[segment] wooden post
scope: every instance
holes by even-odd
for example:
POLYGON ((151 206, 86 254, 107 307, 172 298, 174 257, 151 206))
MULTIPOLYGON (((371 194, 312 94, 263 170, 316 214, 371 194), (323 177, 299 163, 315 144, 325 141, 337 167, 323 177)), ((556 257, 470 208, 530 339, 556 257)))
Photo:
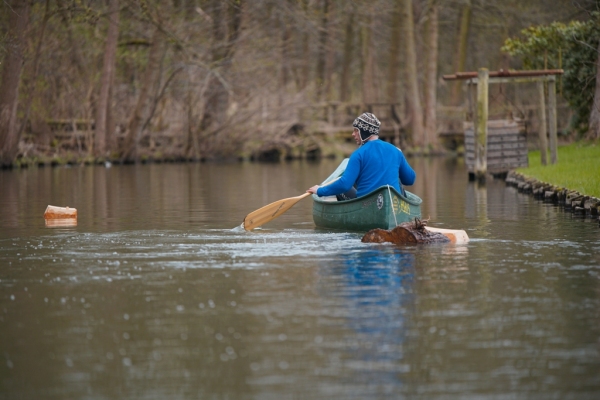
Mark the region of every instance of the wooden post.
POLYGON ((546 121, 545 102, 544 84, 541 80, 537 83, 539 95, 539 142, 541 157, 541 161, 542 165, 547 165, 547 153, 548 143, 546 135, 547 129, 546 121))
POLYGON ((548 79, 548 119, 549 126, 550 160, 551 164, 556 164, 558 160, 557 157, 557 122, 556 99, 556 80, 555 76, 549 76, 548 79))
POLYGON ((485 181, 485 178, 487 170, 487 133, 488 129, 487 125, 488 117, 488 96, 489 70, 486 68, 480 68, 478 71, 477 94, 476 119, 475 122, 475 176, 480 181, 485 181))

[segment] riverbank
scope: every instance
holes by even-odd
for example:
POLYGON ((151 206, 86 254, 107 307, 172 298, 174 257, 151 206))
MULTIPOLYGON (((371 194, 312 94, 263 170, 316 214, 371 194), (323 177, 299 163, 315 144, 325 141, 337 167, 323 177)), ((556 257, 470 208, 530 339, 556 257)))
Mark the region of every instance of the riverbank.
POLYGON ((599 219, 600 213, 600 144, 579 142, 558 148, 558 162, 553 165, 541 166, 540 151, 533 151, 529 153, 529 167, 510 172, 507 176, 506 183, 516 187, 520 190, 544 201, 554 203, 564 207, 579 215, 588 216, 595 219, 599 219))
POLYGON ((576 142, 568 145, 558 147, 558 161, 556 164, 543 166, 541 163, 540 151, 535 151, 529 152, 529 167, 525 168, 520 168, 515 170, 525 176, 535 178, 540 181, 549 182, 556 186, 560 186, 581 192, 589 196, 600 197, 600 143, 580 142, 576 142))

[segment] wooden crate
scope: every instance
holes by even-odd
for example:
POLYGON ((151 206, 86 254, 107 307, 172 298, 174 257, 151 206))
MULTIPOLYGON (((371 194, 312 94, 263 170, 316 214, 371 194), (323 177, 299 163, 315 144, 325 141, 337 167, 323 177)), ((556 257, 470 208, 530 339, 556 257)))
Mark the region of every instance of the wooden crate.
MULTIPOLYGON (((504 173, 519 167, 528 167, 528 153, 526 127, 523 120, 488 120, 487 149, 487 171, 492 174, 499 174, 504 173)), ((475 145, 474 126, 473 122, 464 122, 465 146, 465 160, 469 172, 474 172, 475 162, 475 145)))

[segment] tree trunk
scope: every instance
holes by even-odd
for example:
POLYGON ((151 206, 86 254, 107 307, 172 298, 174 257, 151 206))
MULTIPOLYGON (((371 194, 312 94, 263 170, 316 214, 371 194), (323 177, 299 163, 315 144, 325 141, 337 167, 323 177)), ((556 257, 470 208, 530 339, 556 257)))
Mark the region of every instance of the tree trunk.
POLYGON ((326 45, 325 64, 325 84, 324 88, 325 92, 325 100, 330 101, 332 100, 332 75, 334 70, 336 50, 335 42, 336 40, 336 4, 334 1, 329 3, 328 12, 327 37, 326 45))
POLYGON ((354 15, 353 11, 350 11, 345 32, 344 49, 341 75, 340 80, 340 100, 343 102, 347 102, 350 98, 350 86, 351 66, 353 50, 353 46, 354 32, 353 28, 354 20, 354 15))
POLYGON ((71 23, 70 7, 64 4, 64 0, 56 0, 57 5, 57 9, 60 14, 64 29, 65 29, 67 37, 67 41, 66 45, 69 50, 69 53, 71 57, 71 62, 76 68, 80 76, 83 77, 85 73, 83 64, 82 57, 79 53, 79 47, 74 40, 73 25, 76 25, 71 23))
POLYGON ((30 5, 28 0, 14 0, 8 9, 10 14, 8 28, 5 40, 6 46, 2 74, 2 80, 0 84, 0 166, 11 166, 17 156, 20 137, 17 125, 17 111, 19 86, 24 59, 24 35, 29 23, 29 13, 30 5))
POLYGON ((398 103, 398 90, 400 66, 401 41, 402 15, 399 9, 400 4, 396 3, 396 6, 393 12, 393 19, 391 31, 389 56, 390 54, 390 60, 388 74, 388 85, 387 96, 390 103, 398 103))
POLYGON ((322 0, 321 21, 321 26, 319 34, 319 43, 317 65, 316 96, 318 102, 322 99, 325 87, 326 61, 328 36, 329 0, 322 0))
POLYGON ((282 36, 281 41, 281 51, 280 74, 280 95, 282 95, 288 84, 290 77, 290 52, 291 40, 290 29, 288 25, 286 20, 282 19, 280 27, 282 36))
POLYGON ((152 100, 152 92, 158 80, 160 69, 160 62, 163 54, 164 40, 162 33, 159 28, 156 28, 152 38, 148 57, 148 61, 142 82, 139 95, 135 109, 129 121, 123 150, 122 161, 137 162, 139 159, 139 144, 145 123, 150 117, 149 112, 152 100))
POLYGON ((594 97, 592 108, 590 115, 589 126, 589 130, 587 136, 591 140, 600 139, 600 41, 597 49, 596 70, 596 79, 594 97))
POLYGON ((32 101, 34 96, 41 55, 41 50, 47 24, 50 17, 50 1, 46 0, 44 15, 41 25, 35 50, 31 76, 25 90, 24 110, 24 117, 18 132, 19 137, 22 135, 28 123, 30 115, 32 101))
POLYGON ((111 88, 114 81, 115 71, 116 53, 119 30, 119 0, 110 0, 109 4, 108 21, 108 26, 102 73, 100 84, 100 92, 96 110, 94 148, 94 155, 97 157, 103 157, 107 155, 107 144, 109 137, 112 133, 107 130, 110 113, 109 110, 111 102, 110 94, 112 93, 111 88))
MULTIPOLYGON (((301 58, 300 65, 298 69, 299 71, 297 80, 299 89, 301 90, 305 89, 308 84, 309 80, 310 72, 310 37, 308 33, 304 32, 302 34, 301 58)), ((309 0, 300 0, 301 6, 303 10, 305 15, 309 14, 309 0)))
POLYGON ((230 67, 234 51, 234 44, 240 32, 242 12, 242 2, 237 2, 234 6, 219 0, 212 0, 210 11, 212 19, 212 63, 213 69, 206 95, 204 115, 201 124, 201 131, 205 134, 217 133, 219 127, 226 121, 229 102, 230 91, 221 77, 225 76, 230 67))
POLYGON ((362 85, 363 103, 371 103, 376 101, 377 94, 375 78, 374 52, 373 39, 372 17, 370 14, 365 16, 366 21, 362 31, 362 58, 363 62, 362 85))
MULTIPOLYGON (((472 10, 471 0, 466 0, 461 12, 458 36, 456 41, 457 45, 456 54, 454 61, 454 66, 455 72, 462 72, 465 70, 466 62, 467 48, 469 36, 470 23, 472 10)), ((456 106, 460 105, 461 101, 461 88, 464 82, 458 80, 452 83, 452 89, 450 103, 456 106)))
POLYGON ((414 28, 412 0, 402 0, 402 9, 404 33, 403 37, 404 41, 406 73, 406 95, 413 142, 416 146, 423 146, 424 140, 423 113, 418 85, 417 60, 415 46, 414 28))
POLYGON ((438 150, 437 135, 437 114, 436 110, 437 100, 437 80, 438 58, 438 13, 439 7, 435 0, 429 0, 427 13, 426 32, 426 75, 424 80, 425 84, 425 119, 424 123, 425 129, 425 145, 430 147, 434 151, 438 150))

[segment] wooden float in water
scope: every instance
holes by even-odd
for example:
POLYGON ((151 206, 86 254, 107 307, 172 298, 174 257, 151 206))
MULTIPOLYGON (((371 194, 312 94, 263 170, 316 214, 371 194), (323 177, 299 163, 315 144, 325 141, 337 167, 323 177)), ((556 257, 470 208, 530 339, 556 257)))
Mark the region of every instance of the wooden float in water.
POLYGON ((68 207, 60 207, 48 205, 45 211, 44 215, 45 223, 47 227, 70 227, 77 226, 77 209, 68 207))
POLYGON ((464 230, 456 230, 430 227, 426 226, 426 221, 421 221, 416 217, 414 222, 405 222, 400 224, 391 230, 387 230, 378 228, 371 230, 364 235, 361 241, 367 243, 381 243, 388 242, 396 244, 443 243, 464 244, 469 242, 469 238, 464 230))
POLYGON ((44 216, 45 219, 54 219, 73 218, 77 218, 77 209, 68 207, 60 207, 48 205, 45 211, 44 216))

